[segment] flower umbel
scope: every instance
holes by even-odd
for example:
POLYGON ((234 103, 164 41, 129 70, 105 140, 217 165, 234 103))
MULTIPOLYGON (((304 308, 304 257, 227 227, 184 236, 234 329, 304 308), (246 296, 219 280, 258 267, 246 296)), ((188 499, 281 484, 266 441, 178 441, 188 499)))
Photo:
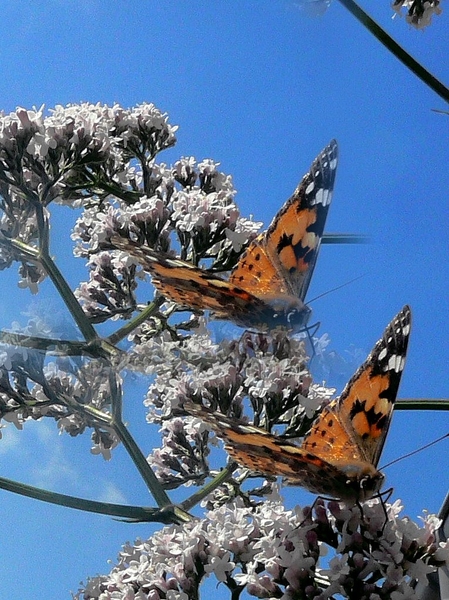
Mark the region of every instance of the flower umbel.
MULTIPOLYGON (((360 504, 317 501, 313 508, 287 510, 282 503, 275 469, 262 479, 258 471, 238 467, 219 453, 220 441, 204 421, 186 411, 190 402, 245 425, 250 422, 282 444, 307 434, 317 413, 328 406, 334 390, 314 383, 308 368, 304 335, 290 336, 285 330, 271 329, 269 335, 246 332, 238 338, 226 323, 213 339, 201 307, 194 311, 158 293, 149 305, 146 275, 135 257, 112 244, 117 236, 132 247, 145 247, 170 260, 167 269, 183 260, 210 273, 232 270, 261 225, 239 215, 232 179, 214 160, 182 157, 170 164, 160 161, 159 153, 174 147, 176 128, 152 103, 129 108, 88 103, 58 107, 46 115, 43 108, 0 114, 0 270, 19 263, 19 285, 37 293, 45 277, 54 285, 73 318, 74 339, 64 339, 46 324, 34 319, 25 327, 0 332, 0 426, 10 422, 20 431, 29 420, 53 419, 59 431, 75 437, 90 429, 93 453, 111 459, 115 446, 122 443, 156 502, 141 518, 170 523, 148 539, 125 545, 111 573, 90 579, 75 597, 81 599, 198 600, 200 584, 209 577, 236 598, 243 590, 258 598, 327 598, 340 595, 356 598, 409 598, 432 570, 449 562, 448 543, 437 541, 438 518, 425 514, 421 527, 401 514, 399 502, 384 506, 378 497, 360 504), (149 425, 158 425, 162 438, 161 448, 139 449, 123 419, 123 383, 126 371, 149 377, 145 403, 149 425), (52 254, 50 224, 55 203, 59 210, 78 209, 73 235, 76 256, 86 260, 89 277, 73 291, 52 254), (185 496, 176 507, 166 491, 177 488, 177 498, 185 496), (190 514, 194 507, 206 509, 199 519, 190 514)), ((317 354, 324 374, 332 372, 327 351, 329 340, 322 336, 317 354)), ((421 21, 437 2, 410 6, 421 21)), ((334 174, 333 160, 323 161, 329 170, 312 172, 334 174)), ((325 199, 332 186, 325 186, 316 188, 325 199)))
POLYGON ((426 574, 434 569, 441 559, 431 537, 417 541, 422 532, 418 530, 411 536, 400 527, 403 521, 396 512, 376 499, 365 505, 362 514, 359 507, 355 507, 344 515, 334 516, 330 503, 328 511, 323 501, 318 501, 313 509, 289 511, 281 504, 268 501, 256 508, 246 508, 239 500, 208 512, 204 518, 181 527, 175 526, 166 527, 145 541, 140 540, 123 548, 116 565, 109 574, 90 579, 75 597, 79 600, 92 600, 108 598, 126 598, 129 590, 157 599, 168 597, 168 590, 172 590, 176 597, 198 598, 200 584, 205 577, 213 577, 231 591, 240 587, 257 598, 329 598, 337 594, 353 598, 378 598, 411 597, 418 582, 426 582, 426 574), (341 547, 340 553, 328 562, 328 568, 320 568, 320 561, 326 550, 334 552, 336 545, 341 547), (385 526, 384 535, 379 539, 377 535, 379 518, 383 519, 385 526), (427 567, 414 569, 411 576, 411 565, 416 567, 421 563, 427 567), (413 556, 403 550, 411 547, 415 549, 413 556), (385 524, 385 509, 390 518, 385 524))

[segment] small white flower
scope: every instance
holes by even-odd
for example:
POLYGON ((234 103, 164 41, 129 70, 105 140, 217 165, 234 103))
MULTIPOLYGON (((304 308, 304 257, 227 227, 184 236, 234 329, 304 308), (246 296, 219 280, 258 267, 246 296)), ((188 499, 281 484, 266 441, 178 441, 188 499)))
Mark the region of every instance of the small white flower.
POLYGON ((230 552, 225 552, 222 557, 216 556, 210 557, 210 562, 204 566, 205 572, 209 573, 213 572, 219 581, 226 581, 228 575, 235 567, 235 563, 230 560, 230 552))

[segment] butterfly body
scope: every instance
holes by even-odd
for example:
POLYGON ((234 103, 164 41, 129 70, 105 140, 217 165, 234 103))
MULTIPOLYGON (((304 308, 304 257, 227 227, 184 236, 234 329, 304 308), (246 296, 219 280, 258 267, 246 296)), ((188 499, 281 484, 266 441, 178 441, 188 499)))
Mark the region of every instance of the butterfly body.
POLYGON ((114 236, 111 241, 115 247, 126 252, 135 258, 143 268, 151 274, 153 283, 164 296, 187 309, 211 310, 215 318, 230 320, 244 328, 265 332, 280 326, 296 332, 307 326, 311 311, 304 302, 318 255, 334 185, 337 163, 337 142, 332 142, 319 154, 291 197, 275 217, 266 232, 258 236, 251 242, 227 280, 212 272, 187 262, 167 256, 118 236, 114 236))
POLYGON ((349 503, 366 500, 379 492, 385 479, 377 466, 389 427, 404 365, 410 330, 411 314, 407 305, 387 327, 382 338, 375 346, 367 359, 350 380, 339 398, 332 401, 320 413, 299 446, 268 432, 220 414, 212 413, 202 406, 189 403, 185 407, 188 412, 202 418, 224 440, 227 451, 238 463, 261 474, 283 476, 288 484, 302 486, 315 493, 334 497, 349 503))

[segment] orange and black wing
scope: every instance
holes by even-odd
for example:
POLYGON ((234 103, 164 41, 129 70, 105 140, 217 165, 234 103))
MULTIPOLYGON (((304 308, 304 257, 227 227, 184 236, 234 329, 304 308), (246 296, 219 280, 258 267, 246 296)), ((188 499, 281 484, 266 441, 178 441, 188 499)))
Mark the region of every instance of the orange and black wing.
POLYGON ((189 413, 199 417, 213 429, 219 438, 224 441, 226 449, 231 457, 242 466, 263 475, 282 476, 287 484, 301 486, 314 493, 334 497, 350 503, 368 498, 379 490, 384 477, 372 465, 359 463, 347 469, 331 463, 297 445, 255 427, 217 413, 213 413, 202 406, 188 402, 184 407, 189 413))
POLYGON ((164 296, 183 307, 190 309, 212 310, 217 318, 225 318, 239 322, 248 311, 248 306, 252 306, 254 311, 259 312, 264 310, 265 304, 250 293, 233 285, 211 272, 195 266, 188 262, 173 258, 118 236, 114 236, 111 241, 114 247, 127 253, 137 260, 144 270, 151 274, 153 284, 164 296))
POLYGON ((389 427, 405 361, 411 325, 411 314, 409 306, 405 306, 391 322, 363 365, 358 370, 348 383, 339 399, 333 401, 319 415, 302 444, 302 448, 337 466, 346 466, 350 464, 365 463, 377 466, 389 427))
POLYGON ((226 450, 235 461, 246 468, 264 475, 282 476, 288 478, 290 484, 304 485, 303 481, 305 476, 313 469, 325 469, 326 465, 322 460, 278 436, 273 435, 262 429, 246 424, 239 420, 228 417, 220 413, 214 413, 201 405, 190 403, 184 403, 184 408, 191 414, 200 418, 211 427, 218 437, 224 441, 226 450))
POLYGON ((291 197, 277 214, 266 232, 255 239, 249 246, 230 276, 230 283, 242 288, 263 299, 268 299, 283 296, 288 296, 304 300, 308 289, 319 251, 329 207, 331 202, 336 173, 338 154, 337 144, 334 139, 317 157, 291 197))

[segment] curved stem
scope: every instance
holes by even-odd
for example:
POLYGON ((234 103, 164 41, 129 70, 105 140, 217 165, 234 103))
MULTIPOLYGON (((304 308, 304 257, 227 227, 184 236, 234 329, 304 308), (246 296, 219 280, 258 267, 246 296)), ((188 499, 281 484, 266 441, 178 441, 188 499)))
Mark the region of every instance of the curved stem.
POLYGON ((393 54, 410 70, 445 101, 449 102, 449 89, 428 71, 408 53, 388 34, 353 0, 339 0, 342 5, 346 8, 393 54))
POLYGON ((238 466, 236 462, 231 462, 222 470, 211 481, 198 491, 181 503, 181 507, 186 511, 188 511, 197 504, 231 476, 233 472, 238 466))
POLYGON ((160 296, 152 302, 134 318, 129 321, 122 327, 108 337, 107 339, 109 343, 114 345, 123 339, 144 322, 152 315, 157 312, 159 308, 165 301, 164 296, 160 296))
POLYGON ((123 444, 133 461, 154 498, 157 504, 161 508, 165 508, 172 505, 172 502, 162 487, 139 447, 121 420, 114 422, 113 426, 123 444))
POLYGON ((0 477, 0 488, 23 496, 32 498, 46 502, 84 511, 103 514, 139 522, 155 521, 164 523, 183 522, 187 520, 182 512, 177 507, 161 510, 148 507, 144 507, 123 505, 94 501, 50 491, 0 477))
POLYGON ((112 415, 111 423, 115 431, 137 468, 159 507, 163 509, 172 505, 172 502, 161 485, 148 462, 139 447, 123 422, 122 415, 122 389, 118 381, 118 376, 112 367, 109 372, 109 383, 111 395, 112 415))

